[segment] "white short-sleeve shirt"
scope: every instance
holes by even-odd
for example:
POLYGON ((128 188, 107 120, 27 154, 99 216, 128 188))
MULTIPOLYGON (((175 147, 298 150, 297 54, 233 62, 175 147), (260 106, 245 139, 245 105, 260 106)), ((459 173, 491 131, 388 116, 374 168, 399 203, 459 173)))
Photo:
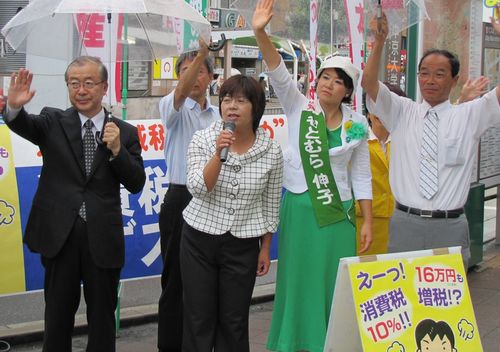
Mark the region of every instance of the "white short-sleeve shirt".
POLYGON ((450 210, 463 207, 466 202, 469 190, 472 169, 481 135, 489 128, 500 123, 500 108, 495 89, 478 99, 458 105, 452 105, 449 100, 433 107, 439 117, 438 130, 438 168, 439 188, 437 194, 430 200, 423 197, 419 190, 420 155, 422 134, 424 118, 431 107, 427 102, 417 103, 408 98, 404 98, 390 92, 386 86, 379 81, 379 92, 375 103, 367 96, 367 106, 369 111, 381 119, 391 135, 390 182, 394 197, 398 202, 407 206, 428 210, 450 210))

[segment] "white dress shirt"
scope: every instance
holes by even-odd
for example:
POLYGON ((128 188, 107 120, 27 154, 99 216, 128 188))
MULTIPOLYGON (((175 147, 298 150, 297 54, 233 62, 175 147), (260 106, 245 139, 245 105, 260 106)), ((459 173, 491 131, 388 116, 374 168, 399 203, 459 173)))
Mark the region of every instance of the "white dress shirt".
MULTIPOLYGON (((96 132, 102 133, 100 132, 103 131, 103 127, 105 118, 105 113, 104 109, 101 109, 101 111, 93 117, 89 119, 93 122, 92 132, 94 136, 96 136, 96 132)), ((81 127, 82 131, 81 132, 82 136, 82 140, 86 129, 84 125, 89 118, 79 112, 78 113, 81 123, 81 127)))
POLYGON ((183 212, 184 219, 192 227, 200 231, 214 235, 219 235, 230 231, 233 236, 241 238, 259 237, 269 232, 274 233, 278 228, 279 205, 281 196, 283 173, 283 159, 281 149, 277 143, 271 140, 265 131, 261 128, 257 128, 255 144, 244 154, 229 152, 227 161, 222 164, 221 170, 215 186, 209 193, 204 180, 203 171, 208 161, 214 156, 216 149, 216 140, 222 129, 222 121, 217 121, 208 128, 204 130, 196 132, 188 148, 188 174, 187 185, 188 189, 193 196, 192 200, 183 212))
POLYGON ((202 110, 200 105, 195 101, 188 97, 178 111, 174 109, 174 96, 175 90, 161 99, 159 104, 160 116, 166 133, 165 137, 166 141, 164 151, 167 168, 168 179, 170 183, 185 185, 187 172, 186 167, 186 158, 188 146, 195 132, 206 128, 216 121, 220 119, 219 110, 218 108, 210 104, 210 100, 207 96, 206 105, 206 109, 202 110))
POLYGON ((369 132, 368 141, 377 141, 379 144, 384 153, 387 155, 387 146, 390 144, 391 140, 391 138, 389 134, 388 138, 384 141, 379 140, 377 136, 376 136, 371 128, 370 127, 369 132))
POLYGON ((495 89, 478 99, 458 105, 452 105, 449 100, 433 107, 439 117, 438 130, 438 162, 439 188, 437 194, 430 200, 424 198, 419 189, 420 155, 423 124, 424 118, 431 106, 426 102, 418 103, 390 92, 386 86, 379 81, 379 92, 375 103, 367 96, 367 104, 369 111, 380 118, 391 134, 390 182, 395 198, 398 202, 407 206, 427 210, 451 210, 463 207, 467 199, 474 157, 477 152, 481 135, 490 127, 500 123, 500 108, 495 89))
MULTIPOLYGON (((342 201, 352 200, 351 183, 353 188, 353 192, 356 199, 372 199, 372 189, 369 153, 366 139, 346 141, 346 132, 343 124, 350 120, 363 124, 368 130, 367 119, 342 103, 342 128, 341 135, 342 145, 329 149, 330 162, 337 187, 342 201)), ((288 137, 289 145, 283 153, 285 163, 284 174, 284 187, 294 193, 303 193, 308 189, 303 170, 299 147, 299 136, 301 115, 303 110, 307 108, 308 100, 297 88, 290 76, 284 63, 282 60, 279 66, 268 74, 272 80, 274 89, 284 109, 288 125, 288 137)), ((321 109, 318 103, 317 109, 321 109)))

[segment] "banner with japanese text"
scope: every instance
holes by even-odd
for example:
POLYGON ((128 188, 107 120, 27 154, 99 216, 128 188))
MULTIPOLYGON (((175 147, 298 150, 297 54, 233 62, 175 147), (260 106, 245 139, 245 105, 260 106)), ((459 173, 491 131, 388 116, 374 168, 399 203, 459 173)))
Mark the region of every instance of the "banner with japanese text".
POLYGON ((420 257, 353 263, 348 266, 354 304, 363 350, 368 351, 400 352, 409 351, 443 351, 478 352, 483 350, 474 313, 461 255, 455 254, 435 255, 420 257))
POLYGON ((14 165, 12 145, 8 127, 0 123, 0 226, 0 295, 5 293, 23 291, 25 290, 23 256, 23 247, 21 234, 21 224, 19 211, 18 192, 18 185, 16 179, 16 174, 14 165))
POLYGON ((318 38, 318 0, 310 0, 310 35, 309 70, 309 86, 308 97, 312 102, 316 96, 315 86, 316 76, 316 62, 317 58, 318 38))
MULTIPOLYGON (((344 0, 344 6, 346 10, 346 17, 348 26, 349 40, 349 53, 354 65, 362 72, 364 68, 364 55, 365 57, 363 42, 365 27, 364 7, 363 0, 344 0)), ((358 82, 358 87, 355 87, 356 91, 355 95, 353 98, 353 108, 360 113, 362 110, 362 90, 360 86, 361 78, 358 82)))
MULTIPOLYGON (((0 294, 5 294, 43 289, 43 270, 39 254, 30 252, 28 248, 22 244, 22 235, 24 231, 34 195, 36 191, 42 163, 42 159, 38 147, 9 131, 6 125, 0 125, 0 294)), ((142 191, 134 195, 129 193, 125 188, 121 187, 121 201, 126 248, 125 265, 121 272, 121 279, 132 279, 159 275, 162 268, 158 219, 161 205, 169 184, 164 153, 165 142, 168 137, 160 120, 149 119, 126 121, 137 127, 142 150, 146 175, 146 183, 142 191)), ((287 128, 285 115, 265 115, 261 121, 261 127, 284 147, 287 143, 287 128)), ((275 237, 271 251, 272 260, 277 258, 277 240, 275 237)))
POLYGON ((83 37, 83 44, 86 54, 92 56, 99 57, 106 67, 110 76, 108 92, 109 101, 105 101, 113 106, 121 101, 121 92, 122 88, 121 77, 121 66, 120 61, 122 61, 123 49, 119 39, 122 37, 122 32, 124 29, 124 19, 123 14, 113 14, 114 17, 108 21, 106 14, 93 14, 79 13, 74 15, 75 22, 80 35, 83 37))

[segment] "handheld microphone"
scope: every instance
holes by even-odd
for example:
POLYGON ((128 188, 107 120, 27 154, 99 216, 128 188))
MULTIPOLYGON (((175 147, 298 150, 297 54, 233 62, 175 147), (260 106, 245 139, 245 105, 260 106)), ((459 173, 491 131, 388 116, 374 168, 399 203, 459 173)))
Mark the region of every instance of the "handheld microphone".
MULTIPOLYGON (((232 132, 234 133, 236 126, 234 122, 235 121, 225 121, 223 124, 223 130, 232 132)), ((229 148, 230 147, 226 147, 222 149, 220 158, 221 162, 226 162, 228 156, 229 148)))
POLYGON ((111 122, 112 122, 112 117, 111 112, 109 112, 105 110, 105 116, 106 116, 104 121, 102 131, 97 131, 95 137, 95 139, 98 145, 105 145, 106 143, 102 140, 102 136, 103 136, 106 123, 111 122))

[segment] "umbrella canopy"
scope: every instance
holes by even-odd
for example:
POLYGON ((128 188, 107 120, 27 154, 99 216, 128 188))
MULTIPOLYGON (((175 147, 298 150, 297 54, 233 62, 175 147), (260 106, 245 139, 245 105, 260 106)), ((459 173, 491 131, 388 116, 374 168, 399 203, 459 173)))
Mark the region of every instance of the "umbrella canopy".
POLYGON ((398 35, 397 34, 415 24, 423 20, 430 19, 426 10, 425 1, 423 0, 364 0, 365 15, 368 21, 372 18, 377 15, 377 8, 380 4, 384 13, 386 14, 389 26, 389 31, 388 36, 398 35))
MULTIPOLYGON (((363 42, 367 40, 362 36, 350 36, 350 24, 362 28, 377 12, 377 7, 380 1, 382 8, 388 19, 390 26, 389 36, 396 34, 416 23, 429 17, 426 11, 425 0, 318 0, 318 7, 317 11, 318 19, 318 43, 343 45, 355 42, 363 42)), ((269 33, 298 42, 302 40, 309 42, 310 19, 309 6, 310 0, 275 0, 273 8, 273 18, 268 29, 269 33)), ((245 18, 247 22, 251 23, 254 9, 258 0, 235 0, 233 5, 245 18)))
POLYGON ((78 56, 92 54, 95 48, 108 48, 112 57, 102 60, 108 62, 139 61, 147 61, 175 55, 183 51, 198 48, 198 35, 209 43, 210 35, 210 23, 193 8, 182 0, 34 0, 7 23, 2 32, 11 48, 18 52, 68 61, 78 56))

